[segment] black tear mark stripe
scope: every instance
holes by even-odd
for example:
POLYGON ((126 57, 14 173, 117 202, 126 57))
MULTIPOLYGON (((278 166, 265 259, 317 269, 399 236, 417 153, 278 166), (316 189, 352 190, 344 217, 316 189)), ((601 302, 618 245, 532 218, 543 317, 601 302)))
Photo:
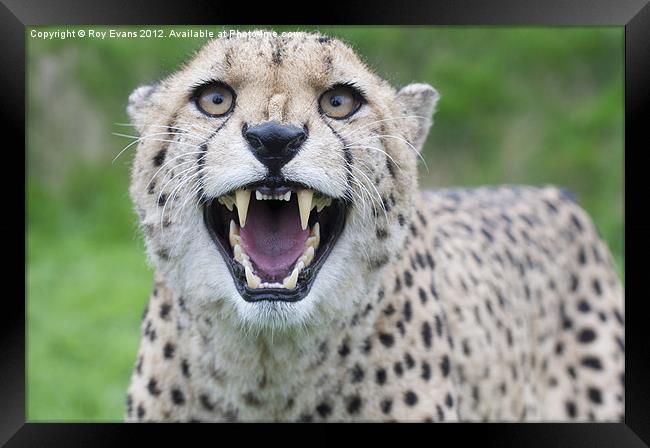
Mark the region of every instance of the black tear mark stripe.
POLYGON ((348 187, 347 189, 351 194, 352 186, 352 176, 351 167, 353 163, 352 155, 348 147, 348 143, 346 141, 330 124, 321 114, 320 117, 323 122, 343 145, 342 151, 346 162, 347 179, 347 183, 348 187))
POLYGON ((205 164, 205 157, 207 154, 208 146, 208 142, 218 133, 222 130, 229 121, 232 116, 233 115, 229 115, 206 139, 204 142, 199 145, 199 153, 197 156, 197 169, 199 189, 198 188, 197 197, 198 201, 201 205, 208 201, 206 197, 205 197, 203 185, 203 175, 202 171, 205 164))

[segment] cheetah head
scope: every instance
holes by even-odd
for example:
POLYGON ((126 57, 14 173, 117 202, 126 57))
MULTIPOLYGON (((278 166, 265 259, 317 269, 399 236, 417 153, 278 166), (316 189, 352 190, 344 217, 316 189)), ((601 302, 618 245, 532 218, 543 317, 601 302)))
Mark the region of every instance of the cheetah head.
POLYGON ((285 33, 278 35, 248 35, 212 41, 202 48, 183 68, 157 84, 137 88, 129 98, 128 112, 140 138, 132 173, 131 194, 140 218, 150 259, 189 306, 204 313, 214 312, 225 319, 262 327, 284 328, 351 314, 376 281, 381 270, 402 245, 415 191, 418 153, 426 137, 438 95, 428 84, 411 84, 398 91, 370 71, 348 46, 340 41, 319 34, 285 33))

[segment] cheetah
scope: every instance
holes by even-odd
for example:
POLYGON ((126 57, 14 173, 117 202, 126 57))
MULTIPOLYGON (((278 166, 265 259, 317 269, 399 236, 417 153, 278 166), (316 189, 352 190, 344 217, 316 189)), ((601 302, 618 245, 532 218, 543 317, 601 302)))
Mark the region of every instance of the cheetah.
POLYGON ((340 421, 397 422, 507 421, 614 421, 623 419, 624 341, 623 290, 610 254, 589 217, 567 191, 554 187, 505 186, 418 191, 416 171, 419 153, 427 135, 439 95, 430 85, 416 83, 397 89, 371 71, 345 42, 321 34, 254 32, 210 41, 178 71, 154 85, 139 87, 131 94, 127 110, 140 138, 133 166, 130 190, 150 261, 156 270, 153 289, 142 318, 140 344, 126 399, 126 421, 214 422, 247 421, 328 422, 340 421))

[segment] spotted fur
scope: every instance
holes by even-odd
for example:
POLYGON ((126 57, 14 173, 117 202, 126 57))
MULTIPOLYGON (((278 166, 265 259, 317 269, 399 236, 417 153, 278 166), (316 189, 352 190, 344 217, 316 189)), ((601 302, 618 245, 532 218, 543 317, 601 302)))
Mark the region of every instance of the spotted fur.
POLYGON ((178 72, 154 86, 138 88, 130 98, 129 113, 142 136, 133 169, 131 191, 157 278, 142 320, 142 337, 126 401, 127 421, 511 421, 618 420, 622 418, 624 355, 622 289, 609 253, 586 213, 564 192, 556 188, 508 187, 417 192, 416 163, 438 96, 430 86, 415 83, 398 91, 374 74, 340 41, 316 34, 290 33, 279 36, 251 36, 211 42, 178 72), (242 124, 272 120, 308 127, 310 137, 301 152, 282 169, 286 177, 349 201, 346 227, 306 298, 296 303, 247 303, 239 296, 225 264, 207 234, 201 215, 202 202, 265 175, 262 165, 248 152, 241 135, 242 124), (235 112, 225 119, 212 119, 200 114, 187 99, 193 85, 215 78, 229 83, 238 94, 235 112), (315 100, 321 91, 336 82, 353 82, 368 98, 361 111, 348 120, 334 121, 320 115, 315 100))

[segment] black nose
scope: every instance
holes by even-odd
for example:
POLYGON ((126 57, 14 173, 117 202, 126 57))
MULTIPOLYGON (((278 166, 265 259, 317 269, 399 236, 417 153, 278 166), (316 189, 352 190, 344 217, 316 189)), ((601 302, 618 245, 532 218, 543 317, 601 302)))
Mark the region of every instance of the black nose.
POLYGON ((277 171, 295 156, 303 143, 307 138, 307 133, 306 128, 302 129, 291 125, 283 125, 273 122, 267 122, 254 126, 244 125, 242 131, 245 138, 249 143, 255 156, 272 171, 277 171))

